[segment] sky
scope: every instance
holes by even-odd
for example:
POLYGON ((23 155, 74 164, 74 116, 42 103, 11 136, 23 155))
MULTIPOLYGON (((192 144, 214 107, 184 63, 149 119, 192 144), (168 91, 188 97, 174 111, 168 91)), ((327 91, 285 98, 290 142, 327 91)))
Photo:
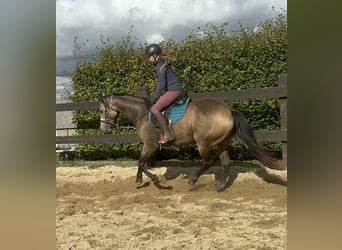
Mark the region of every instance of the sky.
POLYGON ((74 39, 77 35, 79 44, 86 43, 86 49, 91 55, 96 49, 96 45, 100 45, 100 37, 111 38, 112 42, 120 41, 122 37, 128 33, 133 25, 132 36, 136 37, 141 43, 157 43, 162 41, 163 33, 179 42, 180 41, 199 27, 204 28, 208 22, 218 24, 229 21, 228 29, 233 30, 237 28, 240 23, 251 27, 255 27, 261 22, 270 17, 274 17, 276 11, 287 11, 287 0, 172 0, 168 1, 164 0, 56 0, 56 76, 67 76, 73 71, 73 59, 74 39))

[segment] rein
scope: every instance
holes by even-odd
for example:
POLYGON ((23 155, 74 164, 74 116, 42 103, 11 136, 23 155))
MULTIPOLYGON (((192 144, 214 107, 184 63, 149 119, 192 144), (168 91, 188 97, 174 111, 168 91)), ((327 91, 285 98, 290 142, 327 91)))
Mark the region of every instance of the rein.
POLYGON ((140 120, 149 113, 147 112, 141 115, 141 116, 136 119, 130 122, 134 123, 138 122, 140 120))
MULTIPOLYGON (((110 109, 115 112, 118 113, 125 113, 121 111, 122 110, 112 108, 112 104, 109 105, 107 101, 104 102, 105 108, 105 118, 101 118, 100 121, 103 123, 109 124, 111 126, 116 126, 114 127, 119 128, 119 115, 116 121, 112 122, 110 122, 110 119, 108 117, 108 109, 110 109)), ((126 124, 129 124, 130 122, 135 123, 142 119, 142 118, 148 114, 148 112, 147 112, 143 114, 136 119, 132 121, 127 122, 126 124)))
MULTIPOLYGON (((142 118, 148 114, 148 112, 146 112, 136 119, 135 120, 126 122, 121 125, 127 125, 132 122, 133 123, 135 123, 142 119, 142 118)), ((116 129, 117 128, 121 127, 119 125, 119 117, 118 117, 116 122, 112 123, 107 121, 102 121, 104 119, 101 119, 101 122, 103 122, 111 125, 111 126, 115 125, 116 129)))

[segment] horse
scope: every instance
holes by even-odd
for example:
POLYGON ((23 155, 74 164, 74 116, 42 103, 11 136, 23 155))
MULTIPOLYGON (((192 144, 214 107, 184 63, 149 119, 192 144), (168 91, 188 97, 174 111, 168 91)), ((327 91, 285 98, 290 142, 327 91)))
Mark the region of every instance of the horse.
MULTIPOLYGON (((260 146, 258 144, 250 124, 241 112, 218 100, 212 99, 202 99, 198 100, 192 100, 189 104, 182 119, 173 125, 174 141, 168 142, 168 146, 182 146, 196 144, 200 155, 202 159, 203 165, 194 172, 187 182, 192 186, 196 183, 201 175, 213 165, 212 152, 213 147, 217 148, 223 171, 222 177, 217 188, 218 192, 223 191, 228 183, 230 160, 228 152, 228 147, 234 136, 245 142, 251 154, 264 165, 270 169, 285 170, 287 167, 260 146)), ((149 112, 151 105, 150 99, 144 97, 140 97, 124 94, 113 94, 109 95, 99 94, 98 98, 100 102, 100 129, 105 133, 110 133, 116 117, 121 113, 125 115, 129 121, 134 124, 138 137, 142 140, 143 144, 138 162, 138 168, 136 176, 136 185, 139 186, 143 183, 142 172, 154 182, 158 181, 158 177, 149 171, 146 165, 149 160, 153 157, 159 146, 160 133, 160 129, 150 122, 149 117, 149 112)))

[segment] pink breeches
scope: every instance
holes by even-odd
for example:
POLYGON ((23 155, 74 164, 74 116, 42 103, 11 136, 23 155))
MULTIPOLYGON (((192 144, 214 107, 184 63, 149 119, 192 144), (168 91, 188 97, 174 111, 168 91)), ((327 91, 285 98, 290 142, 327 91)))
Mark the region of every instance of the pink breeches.
POLYGON ((153 114, 154 113, 158 111, 162 111, 168 107, 181 95, 182 91, 183 90, 177 90, 173 91, 168 91, 164 93, 152 107, 151 109, 153 114))

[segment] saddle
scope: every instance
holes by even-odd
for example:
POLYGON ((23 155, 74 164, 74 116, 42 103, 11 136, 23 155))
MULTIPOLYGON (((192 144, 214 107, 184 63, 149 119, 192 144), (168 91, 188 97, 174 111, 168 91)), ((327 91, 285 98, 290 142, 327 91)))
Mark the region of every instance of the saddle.
MULTIPOLYGON (((178 122, 182 119, 187 108, 189 103, 190 103, 191 99, 192 98, 188 97, 187 91, 183 91, 180 97, 178 97, 176 101, 166 109, 162 112, 169 124, 174 124, 178 122)), ((160 128, 159 124, 152 114, 151 110, 150 109, 148 116, 150 121, 155 127, 160 128)))

